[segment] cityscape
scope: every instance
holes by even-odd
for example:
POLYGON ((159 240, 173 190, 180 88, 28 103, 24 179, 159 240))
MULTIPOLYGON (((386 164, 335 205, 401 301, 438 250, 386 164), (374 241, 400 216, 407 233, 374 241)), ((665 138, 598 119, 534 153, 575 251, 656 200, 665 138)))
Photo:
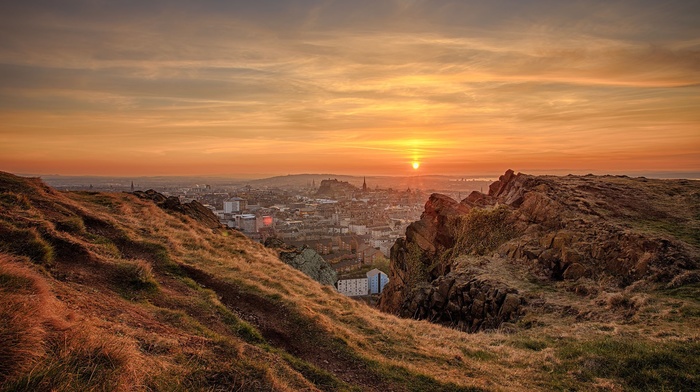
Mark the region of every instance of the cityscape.
POLYGON ((182 203, 197 201, 213 212, 223 226, 239 231, 252 240, 264 244, 269 238, 275 238, 292 247, 314 249, 342 277, 355 277, 371 267, 379 264, 387 275, 391 248, 397 239, 404 236, 409 224, 419 219, 429 196, 434 192, 442 192, 460 200, 473 191, 482 191, 493 181, 486 178, 468 178, 452 177, 422 178, 363 177, 341 176, 300 175, 278 177, 260 180, 239 181, 216 178, 140 178, 135 181, 124 178, 103 178, 46 176, 45 181, 58 189, 76 191, 89 191, 132 192, 152 189, 166 196, 175 196, 182 203))

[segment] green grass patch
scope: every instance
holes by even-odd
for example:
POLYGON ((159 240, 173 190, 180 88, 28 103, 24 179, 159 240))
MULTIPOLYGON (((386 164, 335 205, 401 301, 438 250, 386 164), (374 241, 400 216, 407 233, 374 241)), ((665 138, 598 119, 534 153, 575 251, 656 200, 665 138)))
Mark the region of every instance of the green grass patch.
POLYGON ((174 310, 166 308, 158 308, 153 312, 158 321, 172 325, 172 326, 197 335, 209 338, 219 338, 219 335, 212 331, 182 310, 174 310))
POLYGON ((700 246, 700 227, 695 226, 695 227, 687 222, 660 220, 641 220, 633 222, 633 223, 637 228, 644 231, 658 234, 659 233, 668 234, 680 240, 695 246, 700 246))
POLYGON ((479 361, 483 361, 485 362, 494 360, 498 358, 496 354, 483 350, 471 350, 466 348, 462 348, 461 351, 465 357, 479 361))
POLYGON ((599 340, 567 343, 558 349, 557 354, 561 361, 559 373, 574 372, 579 381, 592 381, 596 378, 615 378, 629 391, 642 390, 675 391, 698 390, 700 386, 700 342, 654 342, 628 338, 615 338, 607 337, 599 340))
POLYGON ((265 343, 265 340, 258 330, 246 321, 242 320, 227 308, 220 304, 216 304, 215 306, 225 324, 232 330, 232 332, 248 343, 259 345, 265 343))
POLYGON ((400 389, 413 392, 421 392, 425 391, 438 392, 483 392, 484 389, 476 387, 469 387, 461 386, 451 383, 442 383, 427 375, 410 371, 410 370, 401 367, 388 365, 383 366, 374 361, 370 361, 371 369, 383 380, 387 380, 400 386, 400 389))
POLYGON ((339 379, 333 374, 317 367, 290 354, 280 350, 278 353, 292 368, 300 373, 309 381, 322 391, 354 391, 361 392, 360 388, 350 386, 339 379))
POLYGON ((217 339, 210 344, 210 348, 216 355, 204 352, 200 353, 183 353, 176 356, 176 362, 181 366, 151 377, 147 381, 147 390, 180 392, 193 391, 270 391, 276 389, 265 364, 241 357, 235 344, 225 339, 217 339), (219 358, 227 358, 224 362, 219 358))
POLYGON ((667 296, 682 299, 692 300, 700 303, 700 283, 693 283, 670 289, 666 289, 659 291, 663 294, 667 296))
POLYGON ((517 338, 509 342, 510 345, 516 348, 524 349, 534 351, 540 351, 548 347, 548 345, 546 341, 531 338, 529 337, 520 337, 522 338, 517 338))

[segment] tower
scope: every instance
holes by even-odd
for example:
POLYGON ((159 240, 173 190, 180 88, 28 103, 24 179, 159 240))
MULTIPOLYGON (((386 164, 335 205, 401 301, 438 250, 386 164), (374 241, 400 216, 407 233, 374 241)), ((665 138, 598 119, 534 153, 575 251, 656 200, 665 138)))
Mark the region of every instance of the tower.
POLYGON ((131 187, 130 185, 131 192, 134 192, 134 184, 132 180, 131 183, 131 187))
POLYGON ((366 177, 363 177, 363 189, 362 187, 363 192, 367 192, 367 190, 366 177))

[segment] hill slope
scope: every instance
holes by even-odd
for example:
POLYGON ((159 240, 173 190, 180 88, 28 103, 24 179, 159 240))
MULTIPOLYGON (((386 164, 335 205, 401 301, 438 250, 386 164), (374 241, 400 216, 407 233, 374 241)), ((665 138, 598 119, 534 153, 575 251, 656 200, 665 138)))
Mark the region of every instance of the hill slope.
POLYGON ((122 193, 57 192, 37 180, 0 173, 0 390, 364 390, 549 390, 556 387, 595 390, 654 388, 689 389, 698 385, 698 335, 694 326, 700 315, 696 286, 682 285, 670 291, 647 294, 621 291, 600 306, 599 317, 580 318, 565 308, 582 297, 558 287, 533 283, 547 299, 533 319, 524 314, 516 328, 473 335, 423 321, 400 319, 347 298, 316 282, 278 260, 274 253, 232 231, 209 227, 182 213, 158 207, 153 201, 122 193))

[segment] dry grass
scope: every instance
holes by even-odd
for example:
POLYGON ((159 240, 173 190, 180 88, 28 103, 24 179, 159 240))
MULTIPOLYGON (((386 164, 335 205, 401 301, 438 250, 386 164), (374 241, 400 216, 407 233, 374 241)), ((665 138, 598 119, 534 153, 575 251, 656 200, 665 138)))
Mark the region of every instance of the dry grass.
MULTIPOLYGON (((328 390, 378 389, 381 384, 397 390, 563 390, 620 390, 676 388, 697 385, 699 336, 696 326, 700 314, 697 293, 684 284, 667 292, 641 292, 642 288, 620 291, 592 281, 587 295, 581 295, 567 282, 549 284, 527 280, 527 266, 491 264, 482 273, 509 279, 508 284, 530 293, 531 311, 513 332, 466 334, 422 321, 399 319, 341 295, 279 261, 274 253, 234 232, 207 229, 186 218, 167 214, 152 204, 127 194, 56 193, 33 183, 14 182, 8 191, 21 196, 7 196, 1 200, 21 200, 23 186, 33 191, 17 208, 0 211, 0 219, 13 229, 34 229, 37 237, 56 249, 53 262, 42 272, 26 258, 5 256, 0 259, 0 322, 11 322, 0 330, 0 389, 97 390, 109 385, 116 390, 328 390), (242 298, 259 298, 287 317, 287 321, 313 332, 303 339, 318 339, 319 347, 310 346, 308 359, 273 345, 263 326, 276 320, 257 320, 221 299, 222 294, 187 273, 186 267, 199 270, 240 291, 242 298), (312 350, 331 352, 361 366, 364 373, 380 383, 372 384, 329 363, 314 359, 312 350), (610 366, 604 357, 624 366, 610 366), (623 369, 638 366, 633 375, 623 369)), ((9 248, 10 254, 27 255, 9 248)))
POLYGON ((0 254, 0 300, 0 382, 29 370, 33 362, 39 358, 44 352, 42 343, 45 338, 46 333, 43 323, 48 319, 48 290, 43 280, 31 270, 23 266, 17 261, 9 256, 0 254))

